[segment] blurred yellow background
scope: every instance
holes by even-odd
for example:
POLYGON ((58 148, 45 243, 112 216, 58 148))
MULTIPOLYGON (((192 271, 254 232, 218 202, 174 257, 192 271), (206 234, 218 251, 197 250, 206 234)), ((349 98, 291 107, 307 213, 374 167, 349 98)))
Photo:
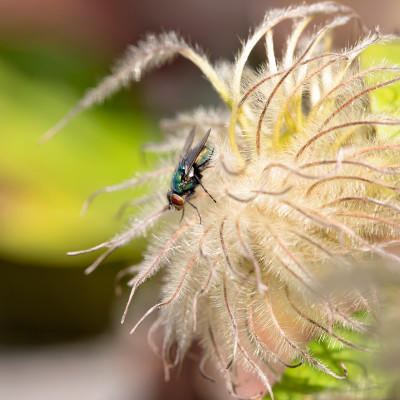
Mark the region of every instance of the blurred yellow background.
MULTIPOLYGON (((192 65, 182 60, 146 76, 143 82, 116 96, 104 105, 79 116, 46 145, 38 145, 38 138, 70 109, 85 91, 108 73, 111 63, 121 55, 128 44, 135 44, 145 32, 174 29, 205 49, 213 61, 223 57, 232 60, 240 45, 239 39, 247 36, 249 28, 260 22, 267 8, 289 6, 291 1, 231 0, 146 0, 0 0, 0 353, 0 399, 144 400, 169 398, 190 400, 211 398, 201 383, 180 381, 181 385, 155 386, 151 380, 162 381, 161 362, 143 348, 146 330, 142 328, 142 339, 128 336, 129 327, 117 328, 125 299, 116 300, 114 293, 116 271, 138 261, 145 244, 143 240, 119 251, 89 277, 82 272, 96 256, 67 257, 65 252, 89 247, 110 238, 123 227, 135 209, 129 209, 120 220, 114 216, 122 203, 140 194, 139 190, 104 195, 96 199, 86 216, 80 217, 80 209, 87 196, 96 189, 125 180, 151 167, 152 158, 144 154, 141 147, 144 143, 161 140, 159 119, 202 105, 218 104, 218 99, 192 65)), ((399 32, 400 1, 388 0, 379 4, 373 0, 341 1, 354 8, 371 30, 379 24, 385 33, 399 32)), ((139 292, 141 305, 151 305, 157 296, 149 286, 139 292)), ((140 314, 140 305, 135 308, 132 318, 140 314)), ((347 36, 342 36, 339 44, 348 44, 347 36)), ((215 399, 224 397, 214 389, 215 399)))

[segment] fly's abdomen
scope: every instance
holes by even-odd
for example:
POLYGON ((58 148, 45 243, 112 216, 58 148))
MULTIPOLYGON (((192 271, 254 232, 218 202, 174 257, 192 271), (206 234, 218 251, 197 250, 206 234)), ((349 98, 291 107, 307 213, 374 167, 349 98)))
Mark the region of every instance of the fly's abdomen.
POLYGON ((204 146, 202 150, 201 150, 194 163, 194 167, 198 169, 199 169, 207 163, 210 159, 213 153, 214 149, 208 146, 204 146))

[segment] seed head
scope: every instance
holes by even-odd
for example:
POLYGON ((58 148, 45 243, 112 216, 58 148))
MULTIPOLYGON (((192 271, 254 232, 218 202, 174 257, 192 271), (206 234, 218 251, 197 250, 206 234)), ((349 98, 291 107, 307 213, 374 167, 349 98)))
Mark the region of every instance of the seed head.
POLYGON ((107 249, 88 270, 93 270, 114 250, 152 228, 147 251, 141 264, 124 272, 136 274, 130 282, 132 289, 127 308, 138 286, 163 268, 164 276, 161 298, 133 327, 132 333, 151 312, 158 311, 159 317, 153 327, 164 331, 162 354, 166 372, 180 364, 194 340, 203 348, 202 367, 213 364, 217 366, 231 394, 242 397, 240 378, 242 371, 257 377, 272 397, 272 386, 283 367, 294 367, 307 363, 339 379, 346 378, 346 368, 342 365, 343 373, 336 374, 310 354, 306 344, 312 339, 328 335, 347 346, 362 349, 335 334, 335 326, 340 325, 366 333, 369 327, 352 315, 355 311, 372 307, 375 293, 372 287, 360 289, 350 282, 345 286, 330 286, 329 279, 351 268, 362 274, 365 260, 375 256, 400 261, 385 248, 399 240, 400 193, 400 146, 396 134, 400 121, 395 113, 371 110, 370 93, 400 80, 400 67, 381 62, 365 70, 361 65, 359 56, 370 45, 392 39, 376 31, 365 35, 352 47, 337 52, 330 47, 334 30, 359 17, 350 9, 332 2, 323 3, 270 11, 244 44, 233 64, 224 63, 214 67, 197 47, 191 47, 173 32, 149 36, 136 47, 130 47, 111 75, 89 92, 78 105, 44 137, 49 138, 80 111, 101 101, 132 81, 141 79, 144 72, 168 61, 176 55, 182 55, 198 66, 220 96, 226 108, 214 110, 199 109, 163 123, 164 130, 174 133, 162 145, 151 149, 160 153, 160 168, 143 176, 96 192, 89 201, 100 193, 128 188, 141 183, 154 181, 155 197, 150 199, 141 217, 124 233, 87 251, 107 249), (214 150, 200 181, 211 197, 198 184, 191 200, 195 208, 186 203, 184 217, 175 210, 171 211, 165 196, 189 131, 195 125, 196 130, 195 144, 211 129, 207 145, 214 150), (282 58, 275 56, 273 36, 274 28, 284 20, 291 20, 293 25, 282 58), (266 62, 254 69, 247 63, 250 55, 259 40, 265 40, 266 62), (325 16, 325 24, 310 30, 313 17, 325 16), (382 127, 393 129, 393 135, 381 135, 382 127), (172 348, 176 349, 174 359, 170 357, 172 348))

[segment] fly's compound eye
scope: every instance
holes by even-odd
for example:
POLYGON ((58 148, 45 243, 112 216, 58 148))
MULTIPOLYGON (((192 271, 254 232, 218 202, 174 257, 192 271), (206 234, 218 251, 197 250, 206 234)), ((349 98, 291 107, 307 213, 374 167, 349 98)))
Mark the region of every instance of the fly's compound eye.
POLYGON ((184 205, 184 200, 180 196, 176 194, 172 194, 170 198, 171 204, 173 204, 175 206, 179 207, 184 205))

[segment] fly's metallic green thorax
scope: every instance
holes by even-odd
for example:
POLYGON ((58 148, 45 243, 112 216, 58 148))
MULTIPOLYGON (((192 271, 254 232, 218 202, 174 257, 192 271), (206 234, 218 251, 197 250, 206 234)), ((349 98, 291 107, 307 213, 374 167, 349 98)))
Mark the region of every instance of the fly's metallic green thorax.
POLYGON ((212 156, 214 149, 205 145, 208 139, 211 130, 209 130, 195 147, 191 148, 194 140, 195 132, 195 127, 193 127, 186 141, 176 170, 173 175, 171 183, 171 189, 168 193, 167 196, 171 209, 180 209, 187 202, 195 208, 201 220, 197 207, 188 200, 194 195, 197 185, 200 185, 211 198, 215 202, 214 198, 210 195, 201 182, 202 176, 201 172, 205 169, 212 156))
POLYGON ((194 190, 197 185, 196 177, 195 179, 194 176, 190 177, 186 177, 185 167, 183 163, 181 163, 178 168, 175 172, 172 179, 171 186, 171 190, 176 193, 179 194, 183 194, 188 191, 193 190, 194 190))

